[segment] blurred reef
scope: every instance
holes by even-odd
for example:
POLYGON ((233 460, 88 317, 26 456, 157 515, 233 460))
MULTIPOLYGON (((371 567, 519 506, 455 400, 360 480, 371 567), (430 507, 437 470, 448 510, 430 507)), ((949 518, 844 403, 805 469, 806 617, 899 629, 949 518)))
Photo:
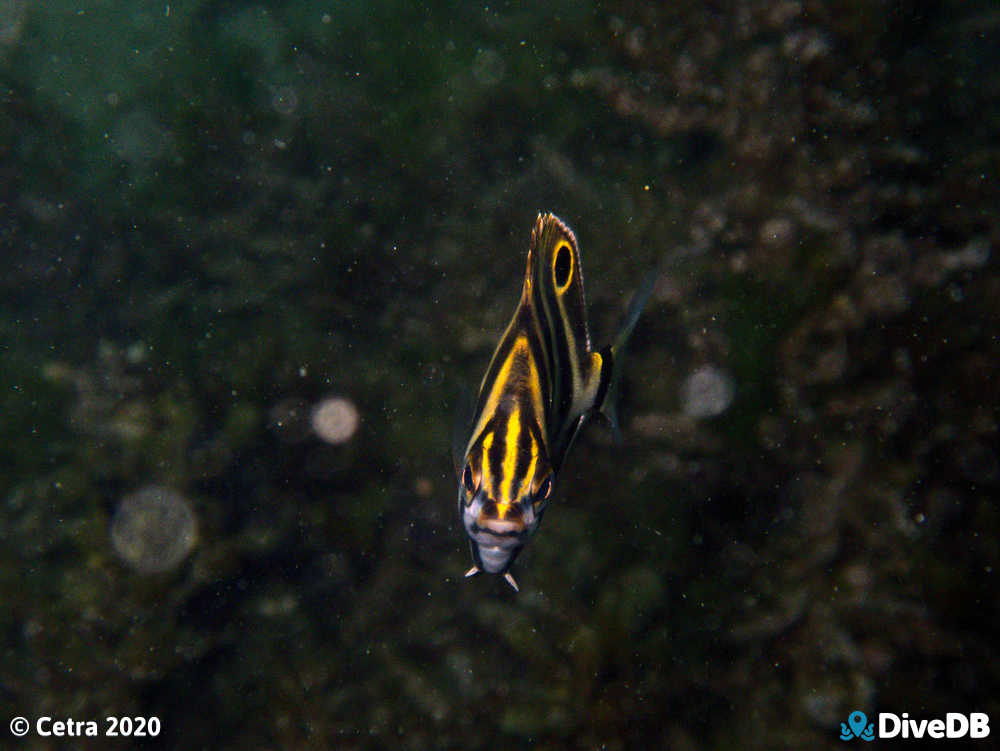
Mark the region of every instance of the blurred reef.
MULTIPOLYGON (((0 411, 0 503, 0 703, 10 716, 158 715, 163 731, 142 748, 838 749, 840 724, 853 709, 930 718, 981 710, 1000 723, 998 633, 1000 315, 1000 18, 993 2, 833 2, 430 4, 0 0, 0 411), (576 446, 545 524, 518 563, 519 596, 491 576, 463 581, 469 555, 457 517, 449 445, 458 393, 476 385, 515 303, 535 211, 559 213, 580 237, 594 339, 603 344, 647 269, 661 269, 653 299, 629 347, 622 447, 595 424, 576 446)), ((99 747, 30 736, 11 748, 99 747)))

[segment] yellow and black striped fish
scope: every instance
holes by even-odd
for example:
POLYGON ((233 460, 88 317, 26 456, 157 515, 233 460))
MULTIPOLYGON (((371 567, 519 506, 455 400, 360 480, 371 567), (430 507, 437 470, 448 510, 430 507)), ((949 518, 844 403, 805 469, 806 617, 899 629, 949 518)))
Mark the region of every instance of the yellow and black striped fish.
POLYGON ((517 585, 508 568, 536 529, 553 493, 556 477, 577 433, 589 416, 601 411, 618 430, 614 403, 622 349, 652 289, 652 274, 634 298, 616 342, 598 351, 592 350, 587 321, 580 254, 576 239, 569 227, 552 214, 539 214, 531 234, 526 272, 519 304, 494 354, 481 385, 472 422, 472 431, 457 467, 459 471, 458 506, 471 546, 473 565, 466 577, 484 571, 503 575, 516 591, 517 585))

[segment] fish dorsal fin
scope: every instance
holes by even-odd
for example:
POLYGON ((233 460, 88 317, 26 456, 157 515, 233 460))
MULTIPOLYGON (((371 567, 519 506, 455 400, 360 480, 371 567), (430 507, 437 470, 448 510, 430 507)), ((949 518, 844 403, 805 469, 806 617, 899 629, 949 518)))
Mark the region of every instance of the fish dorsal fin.
POLYGON ((560 466, 569 444, 568 438, 579 425, 579 417, 594 408, 600 381, 601 357, 592 352, 586 312, 581 255, 575 235, 563 221, 550 212, 538 215, 531 236, 529 273, 532 278, 530 296, 537 318, 551 377, 549 421, 553 438, 551 458, 555 469, 560 466))
POLYGON ((548 315, 562 319, 565 326, 565 333, 578 352, 590 352, 590 342, 585 303, 582 268, 578 244, 574 232, 561 220, 552 213, 539 213, 532 231, 529 249, 529 267, 526 277, 531 279, 530 285, 536 289, 547 306, 551 306, 548 315))

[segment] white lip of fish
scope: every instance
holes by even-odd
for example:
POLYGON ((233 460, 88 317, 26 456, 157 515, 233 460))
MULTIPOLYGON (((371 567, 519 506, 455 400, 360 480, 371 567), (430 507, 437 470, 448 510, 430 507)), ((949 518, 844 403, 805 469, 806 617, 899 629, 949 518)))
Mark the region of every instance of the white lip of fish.
POLYGON ((524 527, 523 522, 519 522, 508 520, 494 519, 484 521, 479 527, 488 533, 493 532, 493 533, 502 534, 508 532, 520 532, 524 527))
POLYGON ((523 540, 518 537, 501 537, 488 531, 480 531, 475 534, 473 539, 479 547, 480 551, 484 552, 488 551, 491 555, 496 556, 507 553, 513 548, 515 548, 523 544, 523 540))

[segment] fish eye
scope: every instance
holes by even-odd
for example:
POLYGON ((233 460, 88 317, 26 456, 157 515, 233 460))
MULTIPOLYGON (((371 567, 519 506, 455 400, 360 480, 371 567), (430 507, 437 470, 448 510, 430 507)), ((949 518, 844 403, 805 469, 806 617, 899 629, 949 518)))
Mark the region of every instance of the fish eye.
POLYGON ((558 248, 553 268, 554 269, 555 281, 557 288, 561 290, 568 284, 572 267, 572 260, 571 253, 568 246, 564 244, 558 248))
POLYGON ((471 464, 467 463, 464 469, 462 477, 464 487, 469 494, 474 493, 476 489, 472 471, 471 464))

